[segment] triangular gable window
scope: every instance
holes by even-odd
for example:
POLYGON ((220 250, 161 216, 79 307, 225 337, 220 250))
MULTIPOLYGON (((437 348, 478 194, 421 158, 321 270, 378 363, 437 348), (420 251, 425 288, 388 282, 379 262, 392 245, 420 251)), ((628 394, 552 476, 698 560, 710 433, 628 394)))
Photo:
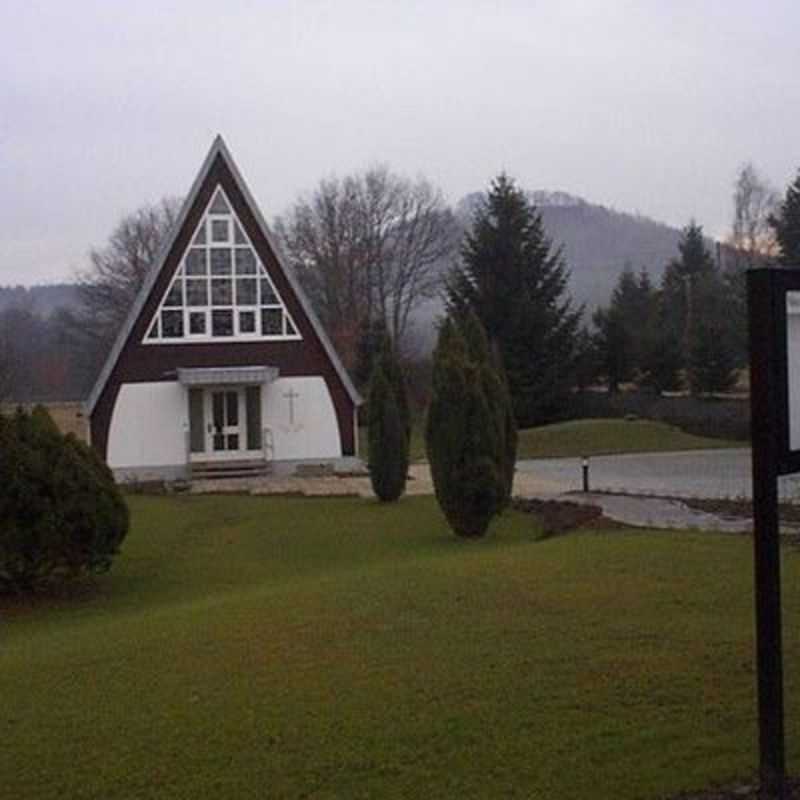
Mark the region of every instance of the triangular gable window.
POLYGON ((297 329, 257 253, 245 233, 222 189, 218 188, 183 257, 152 321, 145 338, 146 343, 268 339, 273 340, 300 339, 297 329))

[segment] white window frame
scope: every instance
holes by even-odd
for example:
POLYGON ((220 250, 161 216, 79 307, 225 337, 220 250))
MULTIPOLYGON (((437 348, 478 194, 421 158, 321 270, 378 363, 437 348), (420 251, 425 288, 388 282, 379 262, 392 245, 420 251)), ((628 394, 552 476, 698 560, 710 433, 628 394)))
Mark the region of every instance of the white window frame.
POLYGON ((142 341, 145 345, 206 343, 240 341, 295 341, 302 340, 298 327, 277 290, 273 281, 222 187, 217 186, 201 219, 190 238, 190 242, 182 256, 179 265, 172 276, 142 341), (183 312, 183 334, 179 337, 164 337, 161 316, 164 310, 183 312), (226 249, 231 256, 231 271, 227 274, 211 274, 211 253, 215 247, 226 249), (231 310, 233 319, 232 334, 227 336, 213 334, 213 314, 214 310, 231 310), (231 280, 231 303, 224 305, 215 305, 212 301, 212 283, 214 279, 231 280), (262 333, 262 312, 269 309, 279 309, 282 313, 281 334, 262 333), (255 280, 256 304, 239 305, 237 283, 239 279, 255 280), (204 281, 206 286, 206 305, 188 305, 188 284, 190 280, 204 281), (186 259, 190 250, 201 249, 205 255, 205 274, 189 274, 186 270, 186 259), (236 251, 247 251, 251 253, 255 264, 255 272, 237 274, 236 251), (181 283, 182 306, 164 306, 167 296, 175 282, 181 283), (205 313, 205 333, 190 333, 190 314, 205 313), (223 220, 227 223, 227 240, 212 241, 213 222, 223 220), (240 321, 241 312, 253 312, 255 320, 255 330, 251 332, 242 331, 240 321), (209 211, 219 192, 230 210, 227 215, 209 211), (265 279, 269 287, 270 297, 274 296, 277 302, 264 303, 262 299, 262 286, 265 279), (201 229, 205 234, 205 244, 195 244, 201 229), (237 225, 245 242, 236 242, 237 225), (295 334, 287 334, 288 323, 293 327, 295 334), (157 334, 150 338, 153 329, 157 334))

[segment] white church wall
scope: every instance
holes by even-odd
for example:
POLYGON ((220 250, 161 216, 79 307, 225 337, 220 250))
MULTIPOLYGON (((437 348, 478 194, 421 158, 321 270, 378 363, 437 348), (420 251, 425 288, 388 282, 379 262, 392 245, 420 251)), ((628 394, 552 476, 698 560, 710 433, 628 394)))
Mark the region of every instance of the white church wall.
POLYGON ((126 469, 135 469, 182 465, 186 465, 186 433, 188 425, 188 408, 185 388, 175 381, 122 384, 120 388, 110 424, 107 457, 108 464, 116 472, 124 473, 126 469))
POLYGON ((272 431, 274 446, 274 459, 278 461, 341 458, 341 444, 339 428, 332 399, 323 377, 293 377, 278 379, 266 385, 263 395, 263 424, 272 431))

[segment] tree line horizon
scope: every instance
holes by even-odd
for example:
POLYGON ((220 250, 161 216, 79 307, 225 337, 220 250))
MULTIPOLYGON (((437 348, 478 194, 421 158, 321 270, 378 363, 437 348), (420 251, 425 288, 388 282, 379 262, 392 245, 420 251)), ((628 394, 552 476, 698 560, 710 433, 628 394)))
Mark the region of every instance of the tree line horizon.
MULTIPOLYGON (((411 377, 410 392, 420 405, 430 392, 430 356, 414 352, 412 320, 417 309, 434 298, 444 298, 447 307, 471 302, 469 293, 482 289, 482 306, 474 308, 492 344, 500 347, 512 390, 515 414, 522 426, 553 420, 567 393, 600 383, 613 393, 628 383, 660 393, 683 388, 698 396, 728 391, 746 360, 745 270, 767 264, 800 265, 800 173, 781 196, 749 163, 739 170, 733 192, 733 218, 722 258, 710 250, 701 225, 692 220, 684 227, 675 257, 666 266, 658 286, 649 277, 656 265, 623 264, 609 302, 590 315, 570 297, 567 284, 571 272, 562 248, 548 239, 540 212, 511 176, 500 173, 481 197, 465 231, 439 190, 425 178, 408 179, 380 165, 340 178, 324 178, 312 192, 299 197, 271 227, 356 384, 366 388, 377 343, 388 334, 411 377), (495 273, 480 277, 467 269, 476 247, 491 247, 495 273)), ((24 400, 62 390, 64 395, 86 395, 179 210, 180 200, 167 198, 123 217, 105 244, 90 252, 90 266, 78 276, 78 308, 58 310, 48 320, 14 307, 0 311, 0 399, 24 400)))

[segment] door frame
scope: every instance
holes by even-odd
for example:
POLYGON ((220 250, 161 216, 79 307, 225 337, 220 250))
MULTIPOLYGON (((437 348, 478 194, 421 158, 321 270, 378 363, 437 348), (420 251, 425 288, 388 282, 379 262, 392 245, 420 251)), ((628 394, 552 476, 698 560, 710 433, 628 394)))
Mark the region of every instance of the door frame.
MULTIPOLYGON (((263 457, 263 448, 247 450, 248 428, 246 393, 247 385, 230 384, 197 386, 191 388, 202 390, 203 432, 204 450, 197 452, 189 450, 189 462, 198 462, 247 460, 263 457), (215 393, 235 393, 237 398, 237 426, 224 426, 224 435, 238 435, 239 448, 235 450, 215 450, 213 446, 216 433, 213 424, 213 398, 215 393)), ((187 392, 187 404, 189 403, 187 392)))

